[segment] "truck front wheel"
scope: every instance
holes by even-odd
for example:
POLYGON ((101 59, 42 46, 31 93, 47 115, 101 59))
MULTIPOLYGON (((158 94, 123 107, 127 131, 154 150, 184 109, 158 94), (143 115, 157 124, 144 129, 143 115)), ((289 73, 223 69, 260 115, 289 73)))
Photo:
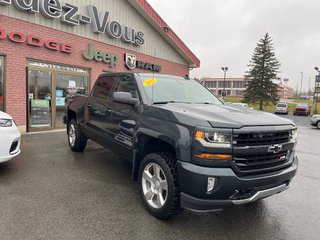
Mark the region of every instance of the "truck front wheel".
POLYGON ((78 125, 74 119, 73 119, 69 122, 68 129, 68 141, 70 149, 75 152, 80 152, 84 151, 85 148, 87 143, 87 139, 82 133, 78 126, 78 125))
POLYGON ((175 162, 175 158, 172 154, 163 152, 164 153, 152 153, 145 156, 141 163, 139 170, 139 193, 143 201, 144 206, 149 213, 155 217, 161 219, 166 219, 171 217, 179 211, 180 207, 180 193, 178 185, 178 179, 175 162))

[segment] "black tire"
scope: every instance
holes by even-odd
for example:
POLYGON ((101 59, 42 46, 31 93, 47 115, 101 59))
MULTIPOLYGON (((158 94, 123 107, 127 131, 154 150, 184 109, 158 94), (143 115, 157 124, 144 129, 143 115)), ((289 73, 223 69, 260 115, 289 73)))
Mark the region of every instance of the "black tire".
POLYGON ((320 128, 320 122, 319 120, 316 124, 316 126, 319 130, 320 128))
POLYGON ((87 142, 87 138, 84 136, 79 128, 78 124, 76 123, 75 119, 73 119, 69 122, 68 127, 68 141, 70 149, 75 152, 83 152, 86 147, 87 142))
POLYGON ((173 216, 180 211, 180 192, 178 184, 178 178, 175 161, 176 161, 175 157, 171 153, 162 152, 160 153, 152 153, 145 156, 142 161, 139 168, 138 182, 139 192, 141 198, 143 202, 144 207, 150 214, 159 219, 167 219, 173 216), (152 176, 152 172, 159 168, 160 166, 159 175, 158 173, 159 178, 157 178, 156 174, 152 176), (161 186, 163 182, 167 182, 167 190, 161 186), (163 199, 165 194, 165 200, 163 199), (163 200, 163 203, 160 201, 163 200), (150 197, 150 199, 146 198, 150 197))

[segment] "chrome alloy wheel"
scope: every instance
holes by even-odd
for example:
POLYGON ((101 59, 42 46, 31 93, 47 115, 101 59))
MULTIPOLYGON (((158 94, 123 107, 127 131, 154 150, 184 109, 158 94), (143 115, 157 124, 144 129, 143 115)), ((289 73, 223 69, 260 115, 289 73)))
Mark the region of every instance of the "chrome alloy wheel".
POLYGON ((69 132, 68 134, 69 138, 69 142, 71 146, 74 146, 76 139, 76 133, 74 124, 71 124, 69 127, 69 132))
POLYGON ((144 169, 142 177, 142 188, 144 196, 149 205, 154 208, 157 209, 161 208, 166 202, 168 194, 168 185, 166 177, 163 170, 158 164, 154 163, 149 163, 144 169))

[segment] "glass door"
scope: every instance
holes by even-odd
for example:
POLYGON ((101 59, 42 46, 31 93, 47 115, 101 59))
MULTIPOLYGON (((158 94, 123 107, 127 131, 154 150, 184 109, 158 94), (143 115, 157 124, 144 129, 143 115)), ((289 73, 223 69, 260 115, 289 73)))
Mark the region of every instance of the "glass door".
POLYGON ((52 128, 52 106, 51 102, 52 96, 52 73, 47 71, 29 70, 28 73, 28 100, 29 130, 32 131, 43 130, 52 128))
POLYGON ((28 62, 28 100, 27 104, 28 110, 28 118, 27 131, 37 131, 57 129, 64 129, 67 127, 63 123, 63 118, 65 114, 65 98, 70 95, 77 93, 88 94, 89 90, 88 84, 89 76, 89 70, 73 67, 63 66, 46 63, 32 62, 28 62))
POLYGON ((63 123, 63 117, 65 114, 65 98, 70 95, 77 93, 86 94, 88 93, 88 77, 86 76, 66 74, 60 73, 56 73, 55 76, 55 89, 54 96, 53 96, 55 100, 53 105, 55 105, 55 109, 54 109, 56 114, 55 119, 55 127, 58 128, 65 128, 65 125, 63 123))

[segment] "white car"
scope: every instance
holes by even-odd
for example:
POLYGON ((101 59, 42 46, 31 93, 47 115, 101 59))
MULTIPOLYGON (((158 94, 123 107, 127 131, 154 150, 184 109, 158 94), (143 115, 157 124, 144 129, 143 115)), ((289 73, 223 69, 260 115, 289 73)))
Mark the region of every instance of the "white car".
POLYGON ((236 106, 237 107, 238 106, 244 108, 249 108, 248 104, 246 103, 232 103, 232 106, 236 106))
POLYGON ((21 135, 11 116, 1 111, 0 112, 0 163, 8 161, 20 154, 20 149, 21 135))
POLYGON ((276 105, 275 114, 288 114, 289 110, 288 104, 286 103, 279 103, 276 105))

